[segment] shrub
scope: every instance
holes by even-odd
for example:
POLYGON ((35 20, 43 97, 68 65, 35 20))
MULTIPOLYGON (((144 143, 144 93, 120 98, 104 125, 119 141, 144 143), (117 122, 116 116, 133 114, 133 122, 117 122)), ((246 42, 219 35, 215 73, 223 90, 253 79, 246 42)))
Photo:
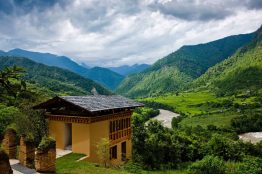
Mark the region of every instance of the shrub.
POLYGON ((237 167, 235 171, 231 172, 231 174, 261 174, 262 172, 262 160, 261 158, 251 157, 248 157, 244 158, 243 162, 237 167))
POLYGON ((50 149, 51 148, 55 148, 56 146, 56 142, 53 138, 47 137, 43 137, 38 147, 39 150, 45 151, 50 149))
POLYGON ((195 174, 225 174, 226 168, 224 161, 218 157, 214 156, 206 156, 201 160, 196 162, 191 165, 188 170, 189 170, 190 173, 195 174))
POLYGON ((228 138, 227 138, 223 135, 218 134, 214 134, 207 144, 207 148, 208 154, 213 155, 219 156, 223 158, 225 160, 229 160, 238 161, 242 159, 243 151, 244 151, 240 141, 234 141, 228 138))
POLYGON ((130 173, 139 174, 141 174, 143 170, 141 165, 140 165, 137 163, 135 163, 131 161, 128 162, 128 163, 123 166, 124 170, 125 170, 130 173))

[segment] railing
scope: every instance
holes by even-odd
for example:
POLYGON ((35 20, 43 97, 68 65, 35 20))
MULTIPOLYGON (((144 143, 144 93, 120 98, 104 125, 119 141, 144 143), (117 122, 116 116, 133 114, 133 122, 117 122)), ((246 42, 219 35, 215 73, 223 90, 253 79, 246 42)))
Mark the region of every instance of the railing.
POLYGON ((111 144, 114 144, 122 141, 126 139, 130 139, 131 137, 131 129, 130 127, 126 129, 125 129, 110 133, 109 137, 111 144))

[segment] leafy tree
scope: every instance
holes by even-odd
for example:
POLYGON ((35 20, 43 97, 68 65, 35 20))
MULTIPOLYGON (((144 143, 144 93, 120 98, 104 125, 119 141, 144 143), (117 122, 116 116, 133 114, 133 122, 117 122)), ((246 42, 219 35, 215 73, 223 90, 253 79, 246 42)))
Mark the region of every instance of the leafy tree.
POLYGON ((105 168, 106 167, 107 167, 110 160, 110 153, 109 148, 110 150, 110 144, 109 139, 105 138, 101 138, 101 140, 97 143, 96 148, 97 146, 97 150, 96 152, 102 164, 103 162, 105 168))
POLYGON ((14 97, 16 97, 19 92, 25 89, 26 89, 26 82, 21 79, 25 72, 26 71, 22 68, 15 65, 11 67, 6 67, 4 70, 0 71, 0 88, 2 92, 1 91, 0 95, 6 92, 14 97))

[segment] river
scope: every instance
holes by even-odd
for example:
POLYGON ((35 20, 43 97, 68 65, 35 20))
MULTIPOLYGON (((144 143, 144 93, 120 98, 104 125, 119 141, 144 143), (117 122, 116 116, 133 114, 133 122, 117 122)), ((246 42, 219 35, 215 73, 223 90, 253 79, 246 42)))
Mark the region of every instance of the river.
POLYGON ((159 109, 160 112, 159 115, 151 119, 155 119, 161 122, 162 122, 165 127, 172 128, 171 121, 172 123, 172 118, 175 117, 179 117, 180 115, 176 113, 166 110, 162 109, 159 109))
POLYGON ((248 133, 244 133, 239 135, 239 138, 244 141, 246 142, 250 142, 254 144, 259 142, 262 141, 262 132, 250 132, 248 133))

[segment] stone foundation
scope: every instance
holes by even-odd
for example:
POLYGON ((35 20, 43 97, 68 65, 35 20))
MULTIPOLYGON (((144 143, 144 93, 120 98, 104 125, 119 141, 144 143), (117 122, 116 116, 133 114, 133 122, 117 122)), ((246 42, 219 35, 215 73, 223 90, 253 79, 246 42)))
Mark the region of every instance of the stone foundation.
POLYGON ((20 164, 24 166, 29 168, 33 168, 34 166, 35 153, 35 149, 33 143, 26 142, 25 138, 23 135, 20 139, 19 157, 20 164))
POLYGON ((7 129, 4 136, 3 143, 3 148, 9 157, 11 159, 15 159, 17 154, 17 150, 16 135, 16 131, 12 129, 7 129))
POLYGON ((55 168, 56 154, 56 150, 57 149, 53 148, 46 151, 39 150, 37 149, 35 156, 35 167, 37 172, 44 173, 55 173, 55 168))
POLYGON ((9 157, 8 156, 4 151, 5 150, 0 150, 0 174, 13 174, 13 172, 10 165, 9 161, 9 157))

